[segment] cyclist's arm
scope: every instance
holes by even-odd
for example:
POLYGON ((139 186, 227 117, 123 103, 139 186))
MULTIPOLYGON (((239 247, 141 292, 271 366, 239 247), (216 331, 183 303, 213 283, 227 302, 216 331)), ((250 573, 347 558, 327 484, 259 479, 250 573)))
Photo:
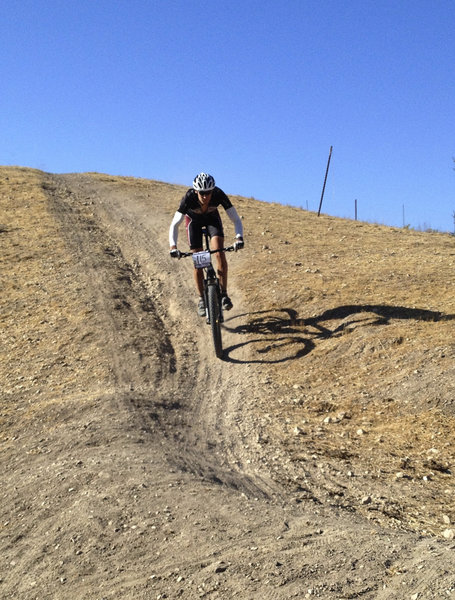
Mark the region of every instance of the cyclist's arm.
POLYGON ((178 234, 178 230, 179 226, 183 220, 184 214, 178 211, 177 210, 170 225, 169 232, 169 244, 171 248, 176 248, 177 246, 178 234))
POLYGON ((234 206, 232 206, 227 209, 226 208, 226 213, 232 222, 233 222, 235 229, 236 238, 242 238, 243 240, 243 225, 241 220, 234 206))

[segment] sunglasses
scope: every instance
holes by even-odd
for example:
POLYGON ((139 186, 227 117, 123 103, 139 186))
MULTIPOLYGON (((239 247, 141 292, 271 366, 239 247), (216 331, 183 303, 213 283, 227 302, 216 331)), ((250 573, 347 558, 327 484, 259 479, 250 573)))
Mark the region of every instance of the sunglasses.
POLYGON ((203 197, 205 197, 211 195, 213 190, 209 190, 211 191, 199 191, 198 193, 203 197))

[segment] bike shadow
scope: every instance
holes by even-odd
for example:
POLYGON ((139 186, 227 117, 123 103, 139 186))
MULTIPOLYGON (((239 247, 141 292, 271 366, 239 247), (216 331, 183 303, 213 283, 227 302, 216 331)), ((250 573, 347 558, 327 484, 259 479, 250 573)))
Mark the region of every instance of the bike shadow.
POLYGON ((299 359, 310 353, 315 347, 317 341, 341 336, 347 328, 351 330, 359 327, 388 325, 391 320, 401 319, 438 322, 437 321, 455 320, 455 315, 442 313, 438 311, 400 306, 364 304, 358 305, 346 305, 327 310, 315 317, 299 318, 297 310, 290 308, 272 309, 235 315, 225 321, 224 329, 238 335, 256 335, 260 336, 224 348, 223 360, 227 362, 246 364, 276 364, 299 359), (240 349, 257 344, 261 346, 255 352, 263 355, 256 358, 243 359, 232 356, 240 349), (236 321, 240 321, 238 325, 234 325, 236 321))

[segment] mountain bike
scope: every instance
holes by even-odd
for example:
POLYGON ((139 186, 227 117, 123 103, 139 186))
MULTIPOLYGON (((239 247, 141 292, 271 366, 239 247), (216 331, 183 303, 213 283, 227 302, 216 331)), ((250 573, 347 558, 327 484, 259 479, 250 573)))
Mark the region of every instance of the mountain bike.
POLYGON ((207 229, 203 228, 202 232, 203 236, 205 249, 199 252, 180 252, 180 257, 185 257, 192 256, 194 267, 204 271, 203 286, 203 294, 206 311, 206 322, 211 326, 211 330, 215 351, 217 358, 221 358, 223 353, 222 342, 221 325, 224 320, 221 299, 222 297, 220 284, 214 268, 211 261, 211 255, 223 251, 230 252, 235 250, 234 245, 216 250, 210 250, 210 240, 207 229))

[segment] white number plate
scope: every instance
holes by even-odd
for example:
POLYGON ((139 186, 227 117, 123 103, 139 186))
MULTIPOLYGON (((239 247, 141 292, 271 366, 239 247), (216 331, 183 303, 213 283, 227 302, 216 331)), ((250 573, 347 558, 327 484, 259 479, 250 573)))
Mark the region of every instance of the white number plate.
POLYGON ((201 252, 193 253, 192 257, 193 259, 194 266, 197 268, 203 268, 208 267, 211 261, 210 257, 210 253, 207 251, 203 251, 201 252))

